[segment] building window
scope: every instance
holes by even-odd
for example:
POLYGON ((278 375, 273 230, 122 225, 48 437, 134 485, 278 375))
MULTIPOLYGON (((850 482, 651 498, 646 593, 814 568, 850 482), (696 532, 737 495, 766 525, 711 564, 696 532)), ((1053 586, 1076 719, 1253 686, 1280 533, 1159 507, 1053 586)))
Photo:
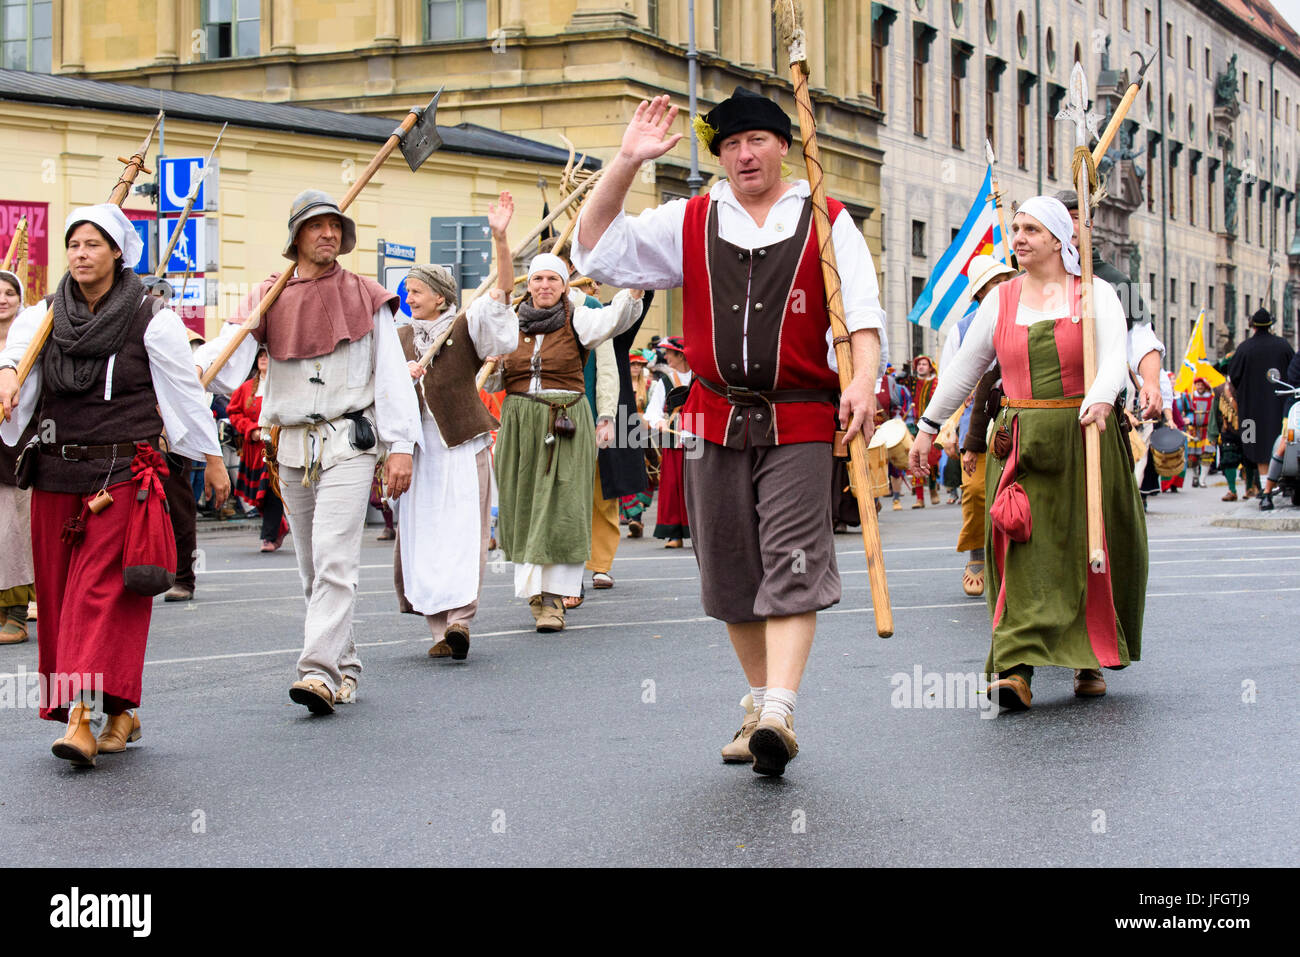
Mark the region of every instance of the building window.
POLYGON ((985 118, 986 139, 991 148, 996 152, 997 147, 996 130, 996 77, 991 69, 986 69, 984 106, 985 118))
POLYGON ((877 108, 883 111, 885 107, 883 100, 883 67, 885 44, 885 28, 879 20, 872 23, 872 44, 871 48, 872 58, 871 74, 872 92, 877 108))
POLYGON ((1046 32, 1045 38, 1046 58, 1048 69, 1053 72, 1056 70, 1056 56, 1055 41, 1053 29, 1049 27, 1046 32))
POLYGON ((1171 277, 1169 281, 1169 303, 1177 303, 1176 292, 1176 280, 1171 277))
POLYGON ((1279 91, 1275 89, 1273 92, 1273 112, 1275 118, 1281 118, 1280 109, 1280 96, 1279 91))
POLYGON ((1258 96, 1257 100, 1258 108, 1262 110, 1266 108, 1266 105, 1263 80, 1262 79, 1258 81, 1258 96))
POLYGON ((1250 86, 1249 81, 1249 75, 1246 71, 1242 71, 1242 76, 1241 91, 1243 103, 1248 104, 1249 102, 1249 90, 1250 86))
POLYGON ((1170 220, 1175 220, 1177 211, 1176 200, 1176 177, 1172 166, 1165 170, 1165 175, 1167 182, 1167 213, 1170 220))
MULTIPOLYGON (((1206 224, 1209 231, 1215 231, 1214 213, 1213 168, 1207 179, 1206 224)), ((1213 287, 1210 287, 1211 297, 1213 293, 1213 287)))
POLYGON ((1028 115, 1029 93, 1028 88, 1022 87, 1018 90, 1017 101, 1017 145, 1018 164, 1021 170, 1027 170, 1028 136, 1028 115))
POLYGON ((1144 9, 1145 35, 1145 41, 1149 46, 1152 42, 1152 13, 1150 9, 1144 9))
POLYGON ((204 24, 206 35, 206 59, 210 60, 257 56, 260 52, 260 0, 207 0, 204 4, 204 24))
MULTIPOLYGON (((472 38, 482 38, 487 36, 487 0, 429 0, 427 7, 428 39, 433 41, 472 38)), ((658 32, 658 4, 651 1, 649 14, 651 32, 658 32)))
POLYGON ((1205 79, 1211 79, 1211 47, 1206 47, 1204 51, 1204 71, 1205 79))
POLYGON ((1029 47, 1025 17, 1023 12, 1017 13, 1016 26, 1017 48, 1020 56, 1023 60, 1027 55, 1029 47))
POLYGON ((49 73, 52 68, 52 0, 1 0, 0 5, 0 67, 14 70, 49 73))
POLYGON ((963 105, 962 98, 962 79, 954 73, 951 79, 951 130, 953 147, 959 149, 963 147, 962 130, 963 105))
POLYGON ((1207 313, 1212 315, 1215 309, 1215 286, 1209 285, 1207 292, 1207 313))
POLYGON ((996 10, 994 0, 986 0, 984 10, 986 25, 986 33, 989 43, 995 43, 997 36, 997 29, 996 10))
POLYGON ((659 30, 659 0, 647 0, 647 27, 650 33, 658 35, 659 30))
POLYGON ((1130 7, 1130 0, 1122 0, 1121 5, 1121 13, 1122 29, 1126 31, 1130 30, 1130 21, 1129 17, 1130 7))
POLYGON ((1192 164, 1188 163, 1188 195, 1187 220, 1189 225, 1195 225, 1195 206, 1196 184, 1196 176, 1193 171, 1192 164))
POLYGON ((963 0, 951 0, 950 8, 952 20, 955 27, 960 27, 964 16, 964 5, 963 0))
POLYGON ((913 108, 914 134, 921 136, 925 136, 925 66, 917 51, 914 55, 913 66, 913 108))
POLYGON ((925 257, 926 253, 925 248, 925 222, 912 219, 911 228, 911 238, 912 256, 925 257))
POLYGON ((1073 62, 1082 64, 1082 50, 1080 42, 1074 45, 1073 62))
POLYGON ((1165 49, 1165 54, 1172 58, 1173 56, 1173 27, 1172 22, 1166 22, 1165 49))
POLYGON ((1266 245, 1265 236, 1265 222, 1267 214, 1266 203, 1266 194, 1261 190, 1260 201, 1259 230, 1259 244, 1261 248, 1266 245))
POLYGON ((1191 35, 1186 35, 1185 40, 1185 58, 1187 69, 1194 69, 1193 46, 1193 41, 1191 35))
POLYGON ((722 0, 713 0, 713 18, 714 50, 721 54, 722 50, 722 19, 723 15, 722 4, 722 0))
POLYGON ((1153 162, 1152 168, 1148 170, 1148 174, 1146 178, 1146 186, 1147 194, 1146 196, 1148 212, 1154 212, 1154 187, 1155 171, 1153 162))
POLYGON ((1195 307, 1197 300, 1197 286, 1196 282, 1190 282, 1190 295, 1189 304, 1195 307))

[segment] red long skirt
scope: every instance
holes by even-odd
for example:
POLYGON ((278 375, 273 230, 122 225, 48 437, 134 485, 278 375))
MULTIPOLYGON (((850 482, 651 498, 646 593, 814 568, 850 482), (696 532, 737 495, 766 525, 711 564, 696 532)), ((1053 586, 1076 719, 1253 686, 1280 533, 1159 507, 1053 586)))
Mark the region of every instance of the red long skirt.
POLYGON ((661 539, 676 540, 690 537, 689 522, 687 515, 683 482, 684 452, 679 448, 664 448, 662 452, 657 520, 654 536, 661 539))
POLYGON ((86 517, 84 539, 72 546, 60 541, 65 521, 78 515, 89 496, 33 490, 31 527, 38 607, 38 667, 41 678, 40 718, 67 721, 67 708, 81 691, 98 692, 109 715, 139 706, 145 653, 153 599, 125 589, 123 582, 123 549, 136 483, 128 481, 108 487, 115 502, 99 514, 86 517))

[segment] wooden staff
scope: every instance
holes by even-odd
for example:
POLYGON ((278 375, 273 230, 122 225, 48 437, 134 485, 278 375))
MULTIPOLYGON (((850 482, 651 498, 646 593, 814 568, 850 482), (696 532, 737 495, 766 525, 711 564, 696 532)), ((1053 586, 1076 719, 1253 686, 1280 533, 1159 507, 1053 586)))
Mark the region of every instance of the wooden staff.
MULTIPOLYGON (((154 275, 161 278, 165 275, 172 254, 182 233, 184 225, 190 217, 199 189, 207 176, 216 150, 228 125, 224 123, 204 164, 203 171, 193 184, 180 215, 175 223, 170 240, 163 254, 159 257, 154 275)), ((196 266, 197 264, 190 261, 189 265, 196 266)))
POLYGON ((1140 52, 1132 51, 1142 63, 1135 78, 1130 84, 1092 152, 1094 162, 1099 162, 1104 157, 1137 95, 1143 82, 1145 73, 1155 57, 1155 51, 1144 62, 1140 52))
MULTIPOLYGON (((557 208, 536 227, 522 242, 512 249, 512 260, 523 252, 560 214, 586 195, 599 180, 608 167, 602 167, 573 190, 557 208)), ((499 269, 512 267, 512 263, 498 263, 471 296, 471 300, 482 294, 495 281, 499 269)), ((495 367, 495 361, 489 360, 483 364, 476 378, 476 386, 480 391, 495 367)), ((554 245, 554 249, 561 249, 572 233, 579 218, 576 214, 566 226, 554 245)), ((421 359, 420 363, 425 369, 442 344, 441 339, 434 343, 421 359)), ((468 303, 462 306, 461 312, 468 308, 468 303)))
MULTIPOLYGON (((793 0, 776 0, 777 23, 789 51, 790 67, 809 182, 827 306, 833 336, 841 389, 846 391, 853 379, 853 364, 831 229, 813 110, 807 83, 807 66, 801 7, 793 0)), ((867 443, 859 431, 850 442, 849 474, 859 511, 877 633, 883 638, 893 635, 893 619, 877 519, 867 468, 867 443)))
MULTIPOLYGON (((287 285, 295 270, 290 265, 280 275, 275 282, 254 308, 240 328, 213 361, 201 378, 204 388, 208 387, 216 376, 233 355, 243 340, 259 326, 263 317, 287 285)), ((368 183, 375 173, 401 143, 403 138, 421 119, 422 111, 413 108, 375 155, 339 203, 339 212, 345 212, 368 183)))
POLYGON ((25 228, 17 255, 14 270, 25 290, 28 284, 29 264, 29 235, 25 228))
MULTIPOLYGON (((1064 117, 1075 122, 1076 134, 1076 175, 1075 182, 1078 199, 1080 268, 1084 383, 1085 397, 1096 379, 1098 363, 1095 336, 1091 231, 1091 189, 1092 183, 1091 154, 1087 149, 1089 134, 1087 110, 1087 78, 1080 63, 1076 63, 1072 72, 1068 107, 1064 117)), ((1091 572, 1098 574, 1106 571, 1100 438, 1099 424, 1094 422, 1084 429, 1087 539, 1088 566, 1091 572)))
MULTIPOLYGON (((154 134, 163 117, 164 112, 160 111, 136 152, 129 157, 118 157, 119 162, 125 163, 123 173, 113 188, 108 201, 120 207, 124 203, 139 172, 153 173, 143 165, 154 134)), ((31 371, 52 330, 53 318, 52 311, 48 309, 16 370, 19 386, 23 383, 31 371)))
POLYGON ((27 216, 22 216, 16 228, 3 261, 1 268, 5 271, 12 271, 15 263, 20 262, 22 258, 19 248, 24 245, 28 226, 27 216))

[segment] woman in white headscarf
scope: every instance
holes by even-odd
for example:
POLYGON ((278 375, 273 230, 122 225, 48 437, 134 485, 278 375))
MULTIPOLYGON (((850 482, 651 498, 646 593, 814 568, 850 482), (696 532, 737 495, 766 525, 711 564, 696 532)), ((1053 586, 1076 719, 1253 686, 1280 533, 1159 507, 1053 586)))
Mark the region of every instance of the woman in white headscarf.
POLYGON ((1053 664, 1075 669, 1075 695, 1096 696, 1106 693, 1100 668, 1121 668, 1139 659, 1147 570, 1145 523, 1128 449, 1113 403, 1127 381, 1126 322, 1116 291, 1103 280, 1093 278, 1097 375, 1090 389, 1084 383, 1078 250, 1071 244, 1072 221, 1062 202, 1040 195, 1021 205, 1013 221, 1013 248, 1025 273, 1004 283, 982 302, 955 361, 943 371, 937 391, 924 412, 910 456, 914 473, 925 474, 928 450, 941 423, 954 411, 995 357, 1000 362, 1005 396, 986 464, 988 598, 993 624, 992 645, 985 668, 995 679, 988 690, 1003 708, 1022 711, 1030 706, 1033 667, 1053 664), (1095 422, 1100 427, 1107 570, 1098 575, 1088 572, 1083 426, 1095 422))
POLYGON ((160 478, 165 465, 157 443, 165 425, 172 452, 206 460, 207 492, 219 506, 230 488, 211 415, 180 317, 147 294, 133 270, 143 249, 140 238, 121 210, 112 203, 74 209, 64 226, 68 267, 49 302, 29 307, 15 320, 0 358, 0 438, 12 447, 35 418, 38 432, 19 462, 21 480, 32 485, 31 534, 40 617, 38 633, 42 719, 67 721, 67 733, 53 743, 52 753, 79 766, 93 766, 98 753, 121 751, 140 737, 139 702, 153 597, 171 584, 164 556, 152 551, 133 564, 127 548, 127 538, 139 532, 146 542, 159 542, 160 526, 139 520, 165 507, 160 478), (16 369, 47 312, 52 313, 51 335, 20 391, 16 369))
MULTIPOLYGON (((590 557, 593 488, 596 463, 595 425, 585 395, 584 367, 589 352, 608 339, 629 328, 642 313, 641 290, 621 291, 607 308, 596 309, 573 304, 568 294, 569 271, 561 257, 542 253, 529 264, 527 292, 518 306, 519 338, 516 348, 502 358, 501 367, 506 393, 495 452, 499 497, 498 539, 507 559, 515 564, 516 596, 528 599, 539 632, 556 632, 565 628, 564 596, 578 597, 581 593, 585 561, 590 557)), ((504 230, 494 230, 499 279, 490 297, 480 297, 469 308, 469 317, 506 310, 513 284, 510 251, 504 230)))
MULTIPOLYGON (((35 599, 30 527, 30 510, 31 490, 17 487, 15 473, 18 449, 31 437, 34 427, 30 425, 22 442, 13 449, 0 443, 0 570, 0 644, 15 644, 28 641, 28 605, 35 599)), ((17 274, 0 269, 0 342, 5 339, 24 302, 24 286, 17 274)))

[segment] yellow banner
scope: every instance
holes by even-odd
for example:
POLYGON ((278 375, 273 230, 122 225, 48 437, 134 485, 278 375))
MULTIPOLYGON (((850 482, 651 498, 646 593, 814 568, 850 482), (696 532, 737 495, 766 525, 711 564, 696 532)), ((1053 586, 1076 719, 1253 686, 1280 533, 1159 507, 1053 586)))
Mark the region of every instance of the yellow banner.
POLYGON ((1193 388, 1195 378, 1204 378, 1212 389, 1224 384, 1225 378, 1210 365, 1207 360, 1203 333, 1205 313, 1201 310, 1189 342, 1186 353, 1176 377, 1173 388, 1175 392, 1190 392, 1193 388))

